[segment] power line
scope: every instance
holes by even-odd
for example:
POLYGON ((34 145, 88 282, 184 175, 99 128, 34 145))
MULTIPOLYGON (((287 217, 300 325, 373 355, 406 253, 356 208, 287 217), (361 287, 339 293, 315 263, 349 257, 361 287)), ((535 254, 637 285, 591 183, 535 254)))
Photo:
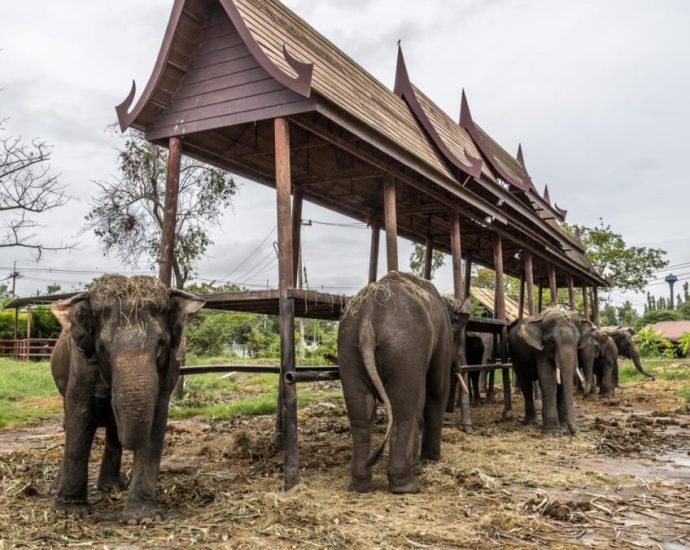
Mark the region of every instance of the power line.
POLYGON ((272 235, 277 228, 277 226, 274 226, 256 248, 238 265, 230 272, 228 274, 221 278, 222 281, 226 281, 250 260, 261 248, 272 235))

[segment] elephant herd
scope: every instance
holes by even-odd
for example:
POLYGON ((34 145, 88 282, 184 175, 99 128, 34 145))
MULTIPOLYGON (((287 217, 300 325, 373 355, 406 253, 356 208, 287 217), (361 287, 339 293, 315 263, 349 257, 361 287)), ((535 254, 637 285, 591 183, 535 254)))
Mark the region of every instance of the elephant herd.
MULTIPOLYGON (((119 465, 123 448, 134 451, 133 475, 122 520, 132 525, 161 519, 162 513, 156 502, 156 484, 167 421, 169 400, 178 375, 177 351, 186 321, 205 304, 202 300, 184 292, 166 289, 154 278, 110 276, 95 280, 89 291, 52 307, 63 329, 51 361, 52 374, 65 403, 65 451, 54 506, 74 516, 87 514, 88 459, 96 428, 106 427, 106 445, 97 486, 104 491, 124 486, 119 465)), ((352 446, 350 491, 365 492, 372 490, 372 469, 389 440, 388 487, 392 493, 414 493, 420 490, 415 474, 422 460, 439 460, 441 449, 441 432, 452 376, 458 376, 462 358, 484 361, 488 343, 464 334, 471 310, 469 298, 463 302, 441 295, 431 282, 395 271, 365 288, 347 303, 339 325, 338 354, 343 392, 351 428, 352 446), (385 406, 388 422, 383 441, 372 451, 372 434, 377 400, 385 406)), ((525 425, 536 422, 533 382, 538 381, 542 398, 542 428, 545 434, 577 431, 572 401, 577 379, 586 395, 594 392, 597 383, 602 394, 612 393, 617 381, 617 355, 629 356, 644 375, 630 330, 616 328, 605 332, 571 312, 550 309, 537 316, 517 321, 510 327, 508 341, 514 367, 525 401, 525 425)))

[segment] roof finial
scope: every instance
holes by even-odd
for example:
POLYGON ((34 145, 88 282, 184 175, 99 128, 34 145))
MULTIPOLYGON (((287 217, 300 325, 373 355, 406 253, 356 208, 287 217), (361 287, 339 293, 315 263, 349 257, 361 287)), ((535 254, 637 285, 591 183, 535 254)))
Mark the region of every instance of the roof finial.
POLYGON ((397 47, 401 47, 401 39, 398 39, 397 45, 399 46, 397 47))
POLYGON ((546 203, 550 206, 551 206, 551 203, 549 190, 548 185, 546 185, 544 191, 543 197, 546 203))
POLYGON ((526 167, 524 159, 523 151, 521 143, 520 142, 518 149, 517 155, 517 159, 520 164, 526 172, 526 167))
POLYGON ((401 40, 398 40, 398 54, 396 70, 394 93, 402 98, 405 88, 411 85, 401 45, 401 40))
POLYGON ((465 128, 473 126, 473 121, 467 98, 466 93, 464 87, 462 90, 461 106, 460 121, 460 125, 465 128))

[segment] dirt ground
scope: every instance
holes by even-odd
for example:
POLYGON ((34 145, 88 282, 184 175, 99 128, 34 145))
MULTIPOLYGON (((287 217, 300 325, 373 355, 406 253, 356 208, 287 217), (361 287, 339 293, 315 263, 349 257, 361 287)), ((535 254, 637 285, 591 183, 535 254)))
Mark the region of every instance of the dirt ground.
MULTIPOLYGON (((521 426, 522 404, 516 397, 514 421, 501 422, 501 403, 482 403, 473 408, 475 433, 467 435, 455 428, 457 418, 449 417, 443 435, 443 461, 425 466, 420 477, 422 494, 397 497, 386 492, 385 460, 375 468, 375 492, 364 496, 347 493, 350 450, 348 423, 341 400, 322 402, 300 411, 301 485, 294 491, 282 493, 281 457, 271 449, 271 417, 239 418, 229 422, 207 423, 188 421, 170 423, 160 481, 161 500, 168 513, 165 522, 151 526, 123 527, 117 520, 127 493, 101 494, 92 488, 93 514, 86 520, 74 520, 54 513, 49 489, 59 466, 63 438, 59 419, 35 427, 0 432, 0 549, 37 547, 156 548, 359 548, 576 548, 580 547, 690 549, 690 411, 686 402, 676 396, 674 381, 629 382, 612 399, 577 400, 580 432, 576 437, 543 438, 538 429, 521 426)), ((101 440, 92 461, 91 480, 95 478, 101 440)), ((384 418, 379 418, 379 438, 384 430, 384 418)), ((125 470, 131 466, 131 458, 126 456, 125 470)))

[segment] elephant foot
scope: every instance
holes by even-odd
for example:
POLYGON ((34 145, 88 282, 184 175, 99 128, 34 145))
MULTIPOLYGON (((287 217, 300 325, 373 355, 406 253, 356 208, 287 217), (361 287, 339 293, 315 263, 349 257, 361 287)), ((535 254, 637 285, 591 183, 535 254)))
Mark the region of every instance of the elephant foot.
POLYGON ((413 475, 411 478, 407 478, 403 480, 399 480, 394 478, 389 478, 389 491, 394 494, 415 494, 420 492, 420 486, 416 478, 413 475))
POLYGON ((568 435, 568 434, 572 436, 576 435, 577 431, 577 427, 573 424, 569 423, 566 423, 562 425, 562 429, 565 434, 568 435))
POLYGON ((132 503, 128 503, 121 516, 120 521, 128 525, 150 524, 164 519, 164 515, 161 509, 157 506, 155 502, 134 502, 132 503))
POLYGON ((364 480, 359 480, 352 478, 348 486, 348 491, 358 493, 367 493, 372 492, 372 482, 371 478, 364 480))
POLYGON ((75 500, 57 497, 55 498, 54 507, 56 511, 77 519, 81 519, 87 517, 90 513, 89 503, 85 500, 75 500))
POLYGON ((526 426, 531 426, 535 424, 537 420, 536 414, 535 416, 527 416, 523 421, 523 425, 526 426))
POLYGON ((122 476, 118 476, 113 478, 107 477, 100 478, 97 485, 97 490, 104 492, 118 492, 123 490, 127 488, 128 484, 126 480, 122 476))
POLYGON ((425 462, 437 462, 441 459, 441 455, 440 450, 433 450, 431 451, 423 450, 421 454, 421 460, 425 462))
POLYGON ((542 434, 545 436, 554 437, 563 435, 564 431, 559 424, 558 426, 542 426, 542 434))

